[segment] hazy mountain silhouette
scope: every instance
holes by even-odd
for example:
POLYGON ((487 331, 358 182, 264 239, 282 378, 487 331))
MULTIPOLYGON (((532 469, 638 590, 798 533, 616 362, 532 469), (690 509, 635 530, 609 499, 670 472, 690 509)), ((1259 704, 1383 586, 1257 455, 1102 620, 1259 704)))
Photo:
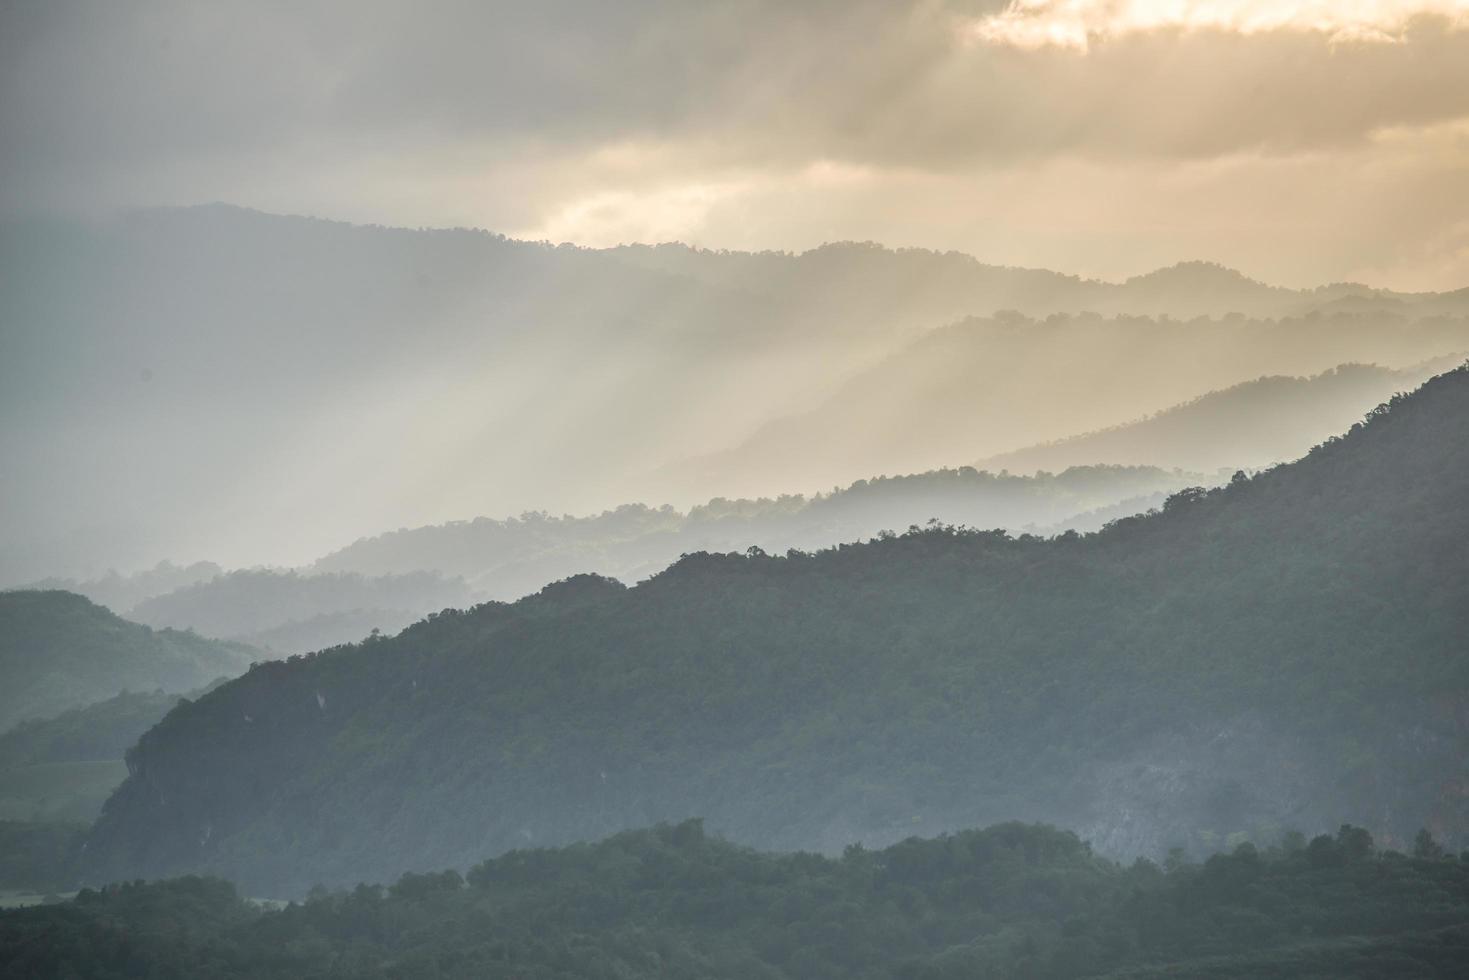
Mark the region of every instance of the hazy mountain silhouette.
POLYGON ((1350 359, 1400 365, 1469 346, 1469 329, 1457 321, 1411 327, 1382 312, 1356 321, 1263 326, 966 324, 917 340, 946 322, 1008 309, 1040 317, 1072 313, 1295 317, 1348 297, 1384 296, 1409 319, 1464 308, 1465 297, 1374 293, 1354 285, 1299 292, 1267 286, 1215 266, 1192 262, 1116 285, 1043 271, 989 267, 963 255, 845 243, 797 254, 709 252, 676 245, 599 250, 514 241, 480 231, 373 228, 211 206, 141 211, 98 223, 11 220, 0 224, 0 448, 9 464, 0 475, 0 584, 150 567, 161 558, 207 556, 227 567, 301 564, 378 528, 438 523, 462 513, 597 512, 632 499, 688 505, 713 497, 806 492, 877 474, 926 470, 1131 419, 1209 390, 1268 374, 1315 373, 1350 359), (767 423, 772 427, 713 471, 666 466, 740 444, 767 423), (1230 356, 1220 334, 1236 335, 1253 356, 1230 356), (822 422, 771 422, 813 410, 822 422), (989 394, 978 403, 954 392, 963 386, 989 394), (1004 409, 1018 384, 1035 393, 1004 409), (1183 339, 1205 338, 1197 354, 1183 339))
MULTIPOLYGON (((1339 314, 1276 320, 1225 319, 1181 321, 1132 317, 1060 316, 1037 321, 1012 316, 968 320, 934 331, 851 379, 815 409, 767 423, 735 448, 687 460, 664 471, 669 480, 695 486, 722 485, 731 493, 760 494, 778 477, 786 487, 841 482, 865 473, 920 470, 962 459, 991 459, 1032 445, 1131 422, 1211 391, 1272 374, 1315 374, 1352 361, 1412 365, 1465 349, 1469 342, 1469 319, 1432 317, 1411 320, 1339 314)), ((1324 435, 1321 417, 1277 414, 1267 448, 1286 445, 1298 454, 1324 435)), ((1248 459, 1210 465, 1244 465, 1269 455, 1257 447, 1240 445, 1248 459)), ((1364 387, 1355 415, 1374 405, 1364 387)), ((1332 414, 1342 425, 1353 415, 1332 414)), ((1241 391, 1241 400, 1265 392, 1241 391)))
POLYGON ((172 713, 129 753, 131 773, 90 835, 86 856, 97 879, 210 869, 272 894, 467 862, 511 847, 595 837, 616 828, 700 814, 721 832, 774 847, 837 848, 1008 818, 1061 820, 1110 853, 1136 854, 1293 824, 1311 833, 1349 819, 1392 841, 1433 825, 1455 849, 1469 838, 1469 810, 1451 788, 1468 777, 1462 715, 1469 671, 1462 644, 1469 617, 1469 367, 1435 379, 1297 461, 1213 491, 1179 492, 1160 513, 1121 521, 1098 534, 1045 540, 936 528, 813 554, 692 555, 634 589, 590 575, 562 582, 520 602, 438 615, 393 638, 260 667, 172 713))
POLYGON ((1210 393, 1149 417, 1119 427, 1089 433, 984 459, 977 466, 1020 473, 1090 464, 1129 464, 1178 467, 1207 472, 1223 468, 1256 468, 1301 457, 1311 446, 1346 428, 1369 409, 1401 391, 1411 390, 1427 378, 1464 361, 1453 356, 1401 371, 1370 365, 1344 365, 1312 377, 1266 377, 1210 393))
POLYGON ((132 575, 112 574, 83 582, 53 578, 32 587, 67 588, 101 603, 136 599, 123 615, 153 627, 187 629, 280 654, 302 653, 362 639, 374 631, 393 634, 429 613, 489 599, 514 599, 537 591, 544 583, 588 571, 616 577, 630 585, 663 569, 683 554, 700 550, 741 551, 753 546, 776 552, 826 547, 933 521, 1020 530, 1098 527, 1097 514, 1121 515, 1141 512, 1178 488, 1227 477, 1141 467, 1082 467, 1038 477, 1000 476, 965 468, 861 481, 826 494, 757 499, 716 499, 685 511, 635 504, 584 517, 531 513, 504 520, 484 518, 396 531, 359 540, 301 569, 245 569, 225 572, 209 561, 182 567, 166 564, 132 575))
POLYGON ((259 652, 243 644, 222 642, 175 630, 155 630, 123 619, 79 595, 60 591, 0 591, 0 730, 22 720, 48 717, 62 711, 110 698, 123 690, 181 692, 199 688, 221 676, 238 674, 259 652))
POLYGON ((234 571, 148 599, 128 611, 129 618, 153 626, 191 629, 207 635, 238 640, 281 653, 299 653, 365 637, 374 629, 394 633, 430 612, 474 602, 478 595, 460 579, 447 579, 430 571, 372 577, 346 573, 304 575, 293 571, 256 569, 234 571))
POLYGON ((775 553, 830 547, 937 521, 950 524, 1023 531, 1059 525, 1078 515, 1127 500, 1145 499, 1212 479, 1197 473, 1142 467, 1080 467, 1037 477, 1002 476, 965 467, 905 476, 879 477, 810 497, 792 494, 760 499, 716 499, 687 511, 632 504, 586 518, 535 513, 504 521, 484 518, 392 532, 364 539, 318 560, 314 570, 384 575, 430 570, 467 579, 486 598, 515 599, 535 591, 542 585, 583 571, 616 577, 630 585, 665 568, 684 554, 700 551, 742 551, 752 546, 775 553))

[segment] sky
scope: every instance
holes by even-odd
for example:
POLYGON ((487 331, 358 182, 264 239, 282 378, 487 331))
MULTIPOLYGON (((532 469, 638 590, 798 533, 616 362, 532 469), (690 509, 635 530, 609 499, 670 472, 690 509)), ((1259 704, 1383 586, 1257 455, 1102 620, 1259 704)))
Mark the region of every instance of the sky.
POLYGON ((0 213, 94 213, 138 206, 216 201, 391 226, 477 226, 519 237, 595 245, 672 240, 729 249, 803 249, 836 239, 967 251, 985 261, 1120 279, 1187 258, 1214 260, 1293 287, 1348 280, 1411 290, 1469 286, 1469 0, 731 0, 727 2, 540 0, 536 3, 228 2, 5 0, 0 18, 0 213))

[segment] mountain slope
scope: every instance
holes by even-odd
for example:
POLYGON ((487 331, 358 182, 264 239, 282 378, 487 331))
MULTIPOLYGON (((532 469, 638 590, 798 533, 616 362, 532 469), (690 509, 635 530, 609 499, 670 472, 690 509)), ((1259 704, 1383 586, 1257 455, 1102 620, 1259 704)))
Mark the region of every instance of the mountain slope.
POLYGON ((977 464, 987 469, 1026 472, 1100 463, 1169 466, 1208 472, 1219 468, 1252 469, 1297 458, 1315 444, 1347 427, 1369 409, 1401 391, 1413 389, 1428 377, 1462 363, 1463 357, 1450 357, 1415 368, 1393 370, 1372 365, 1348 364, 1309 378, 1279 377, 1262 378, 1210 393, 1147 418, 1117 427, 990 457, 977 464))
POLYGON ((132 774, 109 802, 89 841, 90 874, 99 880, 198 869, 222 872, 261 894, 459 863, 525 843, 583 839, 652 820, 701 815, 723 833, 775 847, 835 847, 1005 819, 1047 819, 1076 828, 1110 854, 1135 854, 1293 825, 1313 831, 1346 817, 1391 842, 1430 825, 1457 848, 1469 833, 1469 808, 1453 788, 1469 777, 1463 716, 1469 682, 1469 368, 1433 380, 1302 459, 1216 491, 1177 494, 1159 514, 1120 521, 1099 534, 1044 540, 939 528, 809 555, 693 555, 634 589, 594 577, 566 581, 518 603, 438 615, 398 636, 259 668, 168 715, 128 756, 132 774))
MULTIPOLYGON (((970 319, 931 332, 851 378, 814 408, 770 421, 730 448, 670 465, 666 478, 693 486, 721 486, 724 492, 751 495, 769 492, 776 481, 783 487, 838 484, 873 472, 918 471, 962 460, 991 459, 1041 443, 1130 422, 1212 391, 1268 375, 1313 375, 1350 362, 1414 365, 1469 348, 1469 318, 1402 318, 1343 314, 1275 320, 1218 319, 1185 322, 1132 316, 970 319)), ((1269 450, 1286 445, 1303 451, 1325 435, 1320 418, 1275 415, 1273 438, 1260 440, 1269 450)), ((1377 402, 1366 391, 1355 412, 1334 416, 1342 426, 1377 402)), ((1244 440, 1237 448, 1257 460, 1263 453, 1244 440)), ((1211 460, 1206 470, 1249 463, 1211 460)), ((1151 458, 1115 460, 1133 466, 1151 458)), ((1076 466, 1105 461, 1079 458, 1076 466)))
POLYGON ((174 630, 157 631, 124 619, 78 595, 60 591, 22 591, 0 592, 0 729, 22 720, 47 717, 68 709, 104 700, 126 690, 180 692, 202 687, 219 677, 241 673, 259 652, 242 644, 217 641, 174 630))

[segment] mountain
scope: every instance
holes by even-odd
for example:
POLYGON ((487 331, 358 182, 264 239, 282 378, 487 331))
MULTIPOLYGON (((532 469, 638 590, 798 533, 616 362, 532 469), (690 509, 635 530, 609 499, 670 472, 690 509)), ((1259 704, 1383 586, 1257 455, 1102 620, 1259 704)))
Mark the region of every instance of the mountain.
POLYGON ((507 520, 478 519, 391 532, 356 542, 315 562, 314 572, 351 572, 376 576, 431 570, 467 578, 483 596, 510 600, 536 591, 543 583, 593 571, 631 584, 661 570, 684 554, 702 551, 743 551, 752 546, 773 552, 824 548, 932 522, 1021 531, 1057 525, 1099 508, 1123 506, 1123 515, 1145 511, 1155 496, 1212 479, 1199 474, 1145 467, 1101 466, 1027 477, 998 475, 968 467, 865 480, 812 497, 790 494, 752 500, 719 498, 685 511, 631 504, 587 518, 534 513, 507 520), (1127 509, 1122 501, 1137 501, 1136 509, 1127 509))
POLYGON ((110 569, 106 574, 85 580, 51 577, 24 584, 26 588, 40 590, 61 590, 80 594, 109 609, 125 613, 148 599, 209 580, 223 573, 224 569, 212 562, 202 561, 183 566, 162 560, 153 567, 125 574, 110 569))
POLYGON ((123 619, 79 595, 61 591, 24 590, 0 592, 0 714, 0 729, 24 720, 48 717, 65 710, 103 700, 126 690, 180 692, 202 687, 219 677, 241 673, 259 653, 247 645, 207 639, 188 632, 156 630, 123 619))
POLYGON ((302 574, 287 570, 252 569, 229 572, 143 601, 129 611, 128 617, 151 626, 185 628, 290 655, 363 638, 375 629, 393 634, 427 614, 451 606, 463 606, 475 601, 476 595, 461 579, 449 579, 429 571, 370 577, 349 573, 302 574))
MULTIPOLYGON (((1126 424, 1216 390, 1272 375, 1315 375, 1352 362, 1415 365, 1469 349, 1469 318, 1422 317, 1414 319, 1351 314, 1313 315, 1275 320, 1230 318, 1183 321, 1135 317, 1054 316, 1042 321, 1013 316, 966 320, 931 332, 848 380, 813 408, 767 422, 731 448, 697 455, 667 467, 663 474, 672 483, 688 486, 719 485, 728 493, 760 495, 778 480, 783 487, 840 483, 871 472, 919 471, 959 460, 994 460, 1035 445, 1126 424)), ((1350 412, 1308 412, 1298 426, 1290 415, 1275 413, 1269 434, 1256 430, 1260 445, 1245 439, 1221 446, 1249 458, 1235 461, 1201 453, 1206 469, 1246 466, 1286 447, 1302 452, 1330 431, 1320 427, 1334 418, 1339 426, 1373 406, 1370 379, 1349 372, 1345 378, 1318 383, 1319 390, 1356 388, 1362 398, 1350 412)), ((1164 456, 1156 452, 1137 459, 1076 459, 1073 465, 1112 461, 1138 465, 1164 456)), ((1241 402, 1269 392, 1262 387, 1237 393, 1241 402)), ((1343 411, 1351 397, 1336 395, 1343 411)), ((1398 382, 1384 379, 1385 395, 1398 382)))
POLYGON ((699 821, 629 831, 591 845, 519 850, 468 869, 406 874, 389 886, 361 884, 350 892, 318 889, 300 904, 249 903, 226 881, 194 877, 82 890, 72 901, 0 913, 0 972, 17 978, 74 976, 456 978, 662 977, 671 980, 944 977, 1184 977, 1244 980, 1299 978, 1441 980, 1462 976, 1469 949, 1469 863, 1445 855, 1429 833, 1419 834, 1411 855, 1376 849, 1370 833, 1351 825, 1309 841, 1291 834, 1266 851, 1247 844, 1197 865, 1172 857, 1163 869, 1148 861, 1124 867, 1100 858, 1075 835, 1048 827, 1007 824, 928 839, 911 838, 877 851, 854 845, 838 857, 750 850, 708 835, 699 821))
POLYGON ((691 505, 716 495, 753 496, 830 487, 878 473, 916 472, 1128 420, 1204 392, 1265 374, 1318 372, 1349 359, 1401 364, 1469 347, 1469 329, 1452 322, 1413 330, 1402 323, 1466 308, 1462 297, 1393 294, 1390 312, 1372 307, 1357 326, 1274 327, 1275 318, 1303 317, 1346 296, 1378 295, 1359 287, 1283 290, 1196 262, 1116 285, 1039 270, 996 268, 959 254, 841 242, 799 254, 711 252, 674 245, 600 250, 518 241, 479 231, 367 227, 218 206, 136 211, 98 222, 0 221, 0 455, 10 463, 0 474, 0 585, 153 567, 162 556, 207 555, 224 567, 303 564, 375 529, 440 523, 462 513, 598 512, 633 499, 691 505), (961 384, 996 395, 988 410, 945 395, 944 357, 934 373, 905 374, 902 351, 942 325, 1007 309, 1038 318, 1082 313, 1170 315, 1172 324, 1119 327, 996 326, 952 365, 961 384), (739 445, 766 426, 832 404, 838 415, 786 447, 801 465, 787 472, 755 453, 731 468, 673 478, 667 466, 739 445), (1265 347, 1235 364, 1207 343, 1196 357, 1183 338, 1223 331, 1189 326, 1188 317, 1250 315, 1265 347), (1097 335, 1065 371, 1067 331, 1097 335), (1023 379, 1035 392, 1004 417, 1002 395, 1023 379))
POLYGON ((1453 356, 1401 371, 1370 365, 1346 364, 1312 377, 1266 377, 1209 393, 1146 418, 1114 427, 990 457, 976 464, 989 469, 1022 472, 1062 469, 1072 465, 1127 463, 1210 471, 1222 468, 1253 469, 1300 457, 1312 446, 1347 427, 1364 412, 1401 391, 1411 390, 1433 375, 1463 362, 1463 356, 1453 356))
POLYGON ((692 555, 632 589, 596 576, 567 580, 519 602, 438 614, 396 636, 259 667, 165 717, 128 755, 130 774, 93 829, 86 852, 93 881, 209 870, 264 895, 459 864, 518 846, 584 839, 656 820, 703 816, 724 835, 773 847, 832 849, 1008 819, 1042 819, 1074 827, 1106 853, 1126 856, 1274 833, 1283 825, 1314 832, 1346 817, 1392 845, 1428 825, 1455 848, 1469 840, 1469 809, 1453 788, 1469 777, 1462 716, 1469 690, 1469 510, 1469 367, 1436 378, 1298 460, 1216 490, 1177 493, 1159 513, 1118 521, 1099 533, 1047 539, 936 527, 812 554, 692 555))

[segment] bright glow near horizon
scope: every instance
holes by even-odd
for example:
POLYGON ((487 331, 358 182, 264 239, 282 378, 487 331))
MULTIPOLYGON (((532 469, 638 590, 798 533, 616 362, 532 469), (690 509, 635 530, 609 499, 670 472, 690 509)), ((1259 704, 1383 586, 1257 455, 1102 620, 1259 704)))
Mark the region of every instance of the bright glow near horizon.
POLYGON ((1246 34, 1288 30, 1322 33, 1337 41, 1398 41, 1416 18, 1437 17, 1460 29, 1469 19, 1469 0, 1011 0, 1001 12, 979 19, 969 29, 977 40, 1026 48, 1053 46, 1087 49, 1093 40, 1155 30, 1208 30, 1246 34))

